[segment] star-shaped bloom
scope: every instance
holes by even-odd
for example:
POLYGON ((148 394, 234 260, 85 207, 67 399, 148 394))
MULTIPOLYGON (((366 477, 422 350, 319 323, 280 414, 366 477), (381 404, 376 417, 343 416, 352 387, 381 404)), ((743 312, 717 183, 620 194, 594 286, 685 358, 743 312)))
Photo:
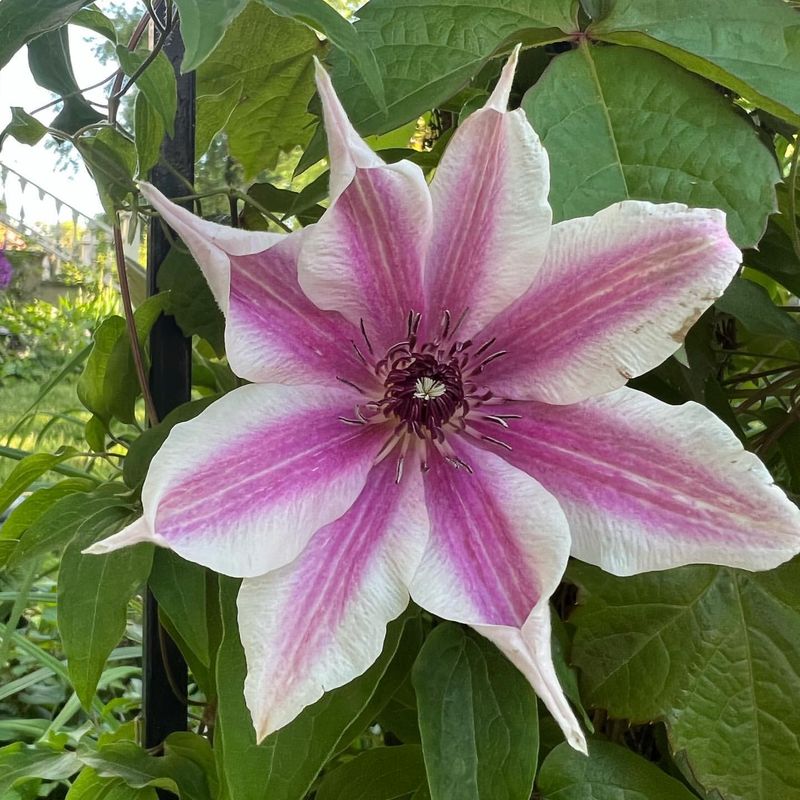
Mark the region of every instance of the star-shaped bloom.
POLYGON ((673 354, 690 326, 724 289, 741 263, 720 211, 627 200, 590 217, 550 224, 548 158, 522 110, 507 111, 516 51, 485 106, 457 129, 430 183, 411 161, 386 164, 355 133, 322 68, 317 75, 329 145, 331 204, 318 223, 287 235, 236 230, 199 219, 145 185, 141 191, 192 251, 226 317, 227 356, 234 372, 251 383, 224 396, 193 420, 176 426, 154 459, 142 491, 142 519, 93 548, 94 553, 148 540, 225 574, 244 578, 238 598, 240 630, 247 661, 246 698, 259 739, 290 722, 304 707, 365 671, 381 652, 386 626, 412 600, 437 616, 469 625, 494 642, 527 677, 574 747, 585 750, 584 736, 558 682, 551 657, 549 602, 571 554, 621 576, 699 562, 753 569, 773 568, 800 550, 800 516, 761 464, 712 413, 695 402, 673 407, 623 385, 673 354))

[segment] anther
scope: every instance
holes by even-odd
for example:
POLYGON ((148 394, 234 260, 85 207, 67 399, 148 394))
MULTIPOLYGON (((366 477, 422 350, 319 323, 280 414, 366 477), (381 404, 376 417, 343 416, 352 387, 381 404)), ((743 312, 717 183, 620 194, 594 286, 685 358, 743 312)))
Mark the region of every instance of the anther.
POLYGON ((365 324, 362 317, 360 320, 360 329, 363 337, 367 346, 369 352, 372 356, 374 353, 373 348, 367 334, 365 324))

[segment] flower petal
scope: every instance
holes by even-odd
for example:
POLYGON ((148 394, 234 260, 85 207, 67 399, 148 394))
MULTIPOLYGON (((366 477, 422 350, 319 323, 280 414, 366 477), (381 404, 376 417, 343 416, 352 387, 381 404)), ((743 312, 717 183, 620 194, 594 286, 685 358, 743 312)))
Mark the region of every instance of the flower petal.
POLYGON ((305 229, 287 235, 262 232, 249 232, 205 221, 170 201, 151 185, 141 184, 142 193, 185 243, 200 266, 226 318, 226 350, 230 365, 236 374, 251 381, 299 384, 332 382, 337 375, 351 377, 360 373, 350 342, 360 334, 338 314, 318 309, 302 291, 297 281, 297 256, 305 229))
POLYGON ((352 180, 306 237, 300 253, 298 268, 300 286, 319 307, 338 311, 356 326, 363 320, 371 343, 385 349, 404 338, 406 321, 409 311, 423 311, 423 262, 431 225, 430 195, 421 170, 414 164, 405 161, 385 166, 357 170, 352 180))
POLYGON ((244 580, 238 597, 239 625, 248 665, 245 693, 259 740, 290 722, 305 707, 319 699, 324 692, 342 685, 364 672, 381 653, 387 623, 404 611, 409 599, 407 587, 422 554, 429 529, 419 470, 410 470, 399 485, 395 484, 395 469, 390 458, 374 468, 361 495, 343 516, 318 531, 300 556, 290 564, 267 575, 244 580))
POLYGON ((498 344, 509 351, 508 356, 493 363, 486 377, 494 392, 516 399, 532 399, 555 403, 570 403, 617 388, 629 379, 655 367, 679 347, 688 329, 723 291, 741 264, 740 253, 727 235, 723 211, 690 208, 677 204, 658 205, 626 200, 589 217, 571 220, 554 225, 545 261, 527 293, 497 317, 481 336, 498 336, 498 344))
MULTIPOLYGON (((568 519, 573 541, 572 554, 615 574, 626 575, 695 563, 713 563, 753 570, 773 568, 800 551, 800 512, 774 483, 768 471, 755 455, 744 450, 732 432, 705 407, 692 403, 672 407, 633 389, 625 388, 566 407, 525 401, 492 408, 493 413, 512 412, 523 416, 502 433, 504 441, 513 449, 506 454, 509 461, 541 482, 558 499, 568 519)), ((474 427, 487 432, 490 422, 477 423, 474 427)))
POLYGON ((497 87, 484 108, 475 112, 457 129, 436 170, 431 186, 433 204, 434 228, 426 269, 426 285, 429 309, 436 314, 447 308, 456 317, 469 308, 462 332, 470 336, 528 288, 544 256, 551 220, 551 212, 548 204, 549 170, 547 155, 522 110, 506 111, 517 55, 516 49, 505 67, 497 87))
POLYGON ((494 641, 524 673, 575 746, 583 740, 580 727, 564 698, 550 659, 548 599, 561 580, 568 559, 570 540, 566 519, 555 499, 536 481, 493 454, 456 441, 454 453, 474 471, 472 475, 437 458, 424 478, 431 532, 424 555, 410 586, 411 597, 424 608, 442 617, 471 625, 494 641))
POLYGON ((335 200, 352 180, 357 169, 380 166, 385 163, 363 140, 352 125, 334 90, 330 77, 319 61, 315 56, 315 75, 317 88, 322 104, 325 129, 328 142, 330 169, 330 195, 331 201, 335 200))
POLYGON ((361 492, 373 461, 387 436, 380 426, 350 427, 337 418, 351 407, 356 396, 350 391, 275 385, 248 385, 227 394, 194 419, 175 426, 152 462, 142 492, 145 519, 94 546, 90 552, 103 553, 144 539, 169 547, 184 558, 232 576, 256 576, 281 567, 295 558, 318 529, 341 516, 361 492))

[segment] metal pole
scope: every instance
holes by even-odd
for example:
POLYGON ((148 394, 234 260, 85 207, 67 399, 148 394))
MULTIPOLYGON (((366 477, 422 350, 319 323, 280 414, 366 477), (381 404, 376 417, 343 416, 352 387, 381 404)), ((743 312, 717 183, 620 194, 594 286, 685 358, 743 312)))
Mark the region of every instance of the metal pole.
MULTIPOLYGON (((185 696, 188 677, 186 664, 176 646, 159 622, 157 602, 148 588, 145 599, 143 638, 143 704, 144 746, 149 748, 159 746, 169 733, 186 729, 187 717, 185 696)), ((161 150, 161 161, 151 172, 151 182, 168 197, 185 196, 188 192, 178 174, 193 184, 194 178, 195 101, 195 73, 180 75, 180 64, 185 50, 177 24, 166 41, 163 51, 172 63, 176 75, 178 99, 174 138, 165 137, 161 150)), ((149 380, 157 416, 161 419, 174 408, 190 399, 191 383, 191 343, 179 329, 173 318, 162 316, 153 328, 150 338, 151 364, 149 380)), ((147 269, 148 296, 158 293, 158 270, 171 247, 159 220, 154 220, 150 226, 148 238, 147 269)), ((161 2, 156 12, 164 20, 167 3, 161 2)))

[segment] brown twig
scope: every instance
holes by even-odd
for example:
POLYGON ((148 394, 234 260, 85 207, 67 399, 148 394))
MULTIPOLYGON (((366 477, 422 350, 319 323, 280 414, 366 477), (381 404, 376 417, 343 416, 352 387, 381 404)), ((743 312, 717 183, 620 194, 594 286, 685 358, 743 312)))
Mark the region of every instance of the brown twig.
POLYGON ((137 333, 127 275, 122 235, 117 214, 113 228, 114 250, 126 325, 129 336, 132 354, 139 385, 144 400, 147 416, 151 425, 155 425, 159 422, 144 365, 144 361, 137 333))

